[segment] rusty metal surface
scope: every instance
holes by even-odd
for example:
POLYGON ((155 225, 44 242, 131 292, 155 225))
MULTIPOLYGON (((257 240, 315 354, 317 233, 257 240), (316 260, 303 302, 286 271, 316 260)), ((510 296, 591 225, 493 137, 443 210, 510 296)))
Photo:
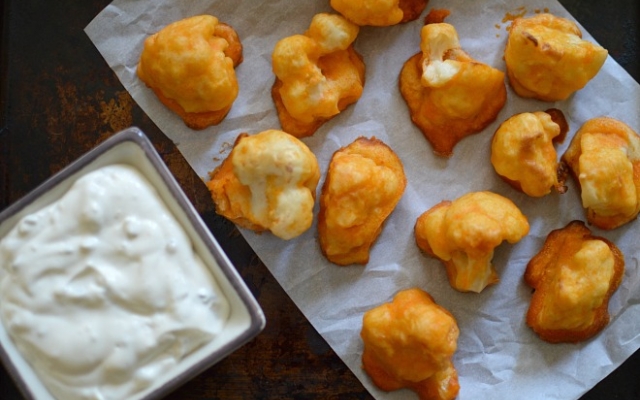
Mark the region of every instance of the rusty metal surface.
MULTIPOLYGON (((4 9, 1 28, 2 40, 0 73, 0 211, 22 196, 86 151, 115 132, 131 125, 139 126, 150 138, 187 194, 231 259, 264 309, 268 323, 263 333, 238 351, 170 395, 169 399, 199 399, 344 398, 365 399, 370 397, 364 388, 307 321, 232 225, 216 215, 205 187, 170 140, 152 123, 129 96, 82 30, 108 4, 109 0, 5 1, 0 8, 4 9)), ((638 43, 638 0, 621 0, 606 2, 591 0, 561 0, 561 2, 634 78, 640 82, 638 43)), ((587 394, 582 399, 640 399, 640 351, 587 394)), ((0 367, 0 398, 6 400, 23 399, 4 368, 0 367)))

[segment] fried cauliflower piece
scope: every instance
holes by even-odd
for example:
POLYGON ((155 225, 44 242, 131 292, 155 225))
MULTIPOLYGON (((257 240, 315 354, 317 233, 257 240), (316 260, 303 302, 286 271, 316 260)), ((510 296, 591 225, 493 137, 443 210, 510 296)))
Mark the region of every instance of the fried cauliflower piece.
POLYGON ((524 277, 526 283, 535 289, 526 318, 527 323, 543 340, 554 343, 561 342, 580 342, 592 337, 605 328, 609 321, 608 302, 610 298, 620 285, 624 272, 625 264, 623 255, 615 245, 604 238, 593 236, 590 230, 580 221, 573 221, 564 228, 552 231, 548 236, 540 252, 534 256, 528 264, 524 277))
POLYGON ((360 28, 341 16, 322 13, 314 16, 307 32, 303 35, 295 35, 279 40, 272 53, 272 67, 276 78, 271 92, 278 114, 281 126, 283 130, 297 137, 310 136, 325 122, 359 99, 362 93, 365 79, 365 66, 360 55, 352 47, 360 28))
POLYGON ((436 205, 418 217, 414 230, 417 245, 424 252, 441 260, 445 266, 451 286, 460 291, 480 292, 487 286, 498 282, 498 276, 491 262, 495 248, 505 240, 515 244, 529 232, 529 224, 526 218, 510 200, 492 192, 484 191, 469 193, 453 201, 444 201, 436 205))
POLYGON ((502 123, 496 131, 492 140, 491 155, 491 162, 497 174, 513 187, 532 197, 541 197, 550 193, 552 188, 563 194, 566 190, 565 182, 566 174, 565 169, 558 159, 554 144, 563 142, 568 129, 568 125, 562 111, 555 109, 551 109, 544 112, 522 113, 514 115, 502 123))
POLYGON ((503 72, 473 59, 461 49, 457 33, 452 25, 445 23, 434 23, 423 26, 421 33, 421 53, 416 54, 406 61, 401 71, 399 83, 401 93, 408 106, 413 123, 420 129, 438 155, 450 156, 456 143, 467 136, 481 131, 496 118, 506 101, 506 88, 503 72))
POLYGON ((569 171, 581 190, 582 205, 585 208, 588 222, 600 228, 610 230, 634 220, 640 211, 640 136, 626 124, 613 118, 599 117, 587 121, 577 132, 561 159, 568 167, 569 171))
POLYGON ((330 0, 331 7, 340 13, 355 24, 362 26, 389 26, 412 21, 418 18, 428 3, 428 0, 330 0))
POLYGON ((504 54, 509 81, 514 90, 519 96, 547 101, 557 101, 565 99, 578 90, 583 88, 598 72, 606 60, 608 53, 606 49, 582 39, 581 31, 573 21, 546 13, 527 18, 516 18, 509 29, 509 35, 504 54))
POLYGON ((241 134, 237 139, 231 152, 221 165, 212 172, 207 186, 210 191, 218 213, 242 227, 260 232, 266 230, 283 239, 290 239, 298 236, 307 230, 312 224, 316 190, 320 175, 319 167, 315 156, 303 142, 284 132, 277 130, 268 130, 252 136, 241 134))
POLYGON ((396 295, 391 303, 386 303, 364 313, 361 335, 364 345, 362 360, 364 369, 378 387, 386 391, 408 388, 416 392, 421 400, 438 400, 453 399, 457 396, 459 389, 458 377, 452 359, 457 347, 459 331, 455 318, 444 308, 436 304, 431 296, 422 290, 415 288, 401 291, 396 295))
POLYGON ((238 94, 239 89, 234 68, 242 62, 242 46, 236 31, 228 25, 219 22, 216 17, 209 15, 200 15, 174 22, 146 39, 137 69, 138 76, 156 95, 163 104, 180 116, 188 127, 198 130, 220 123, 228 113, 238 94))
POLYGON ((319 244, 323 253, 329 261, 339 265, 364 264, 368 262, 370 249, 381 232, 383 223, 395 208, 403 193, 407 183, 402 163, 392 149, 378 139, 360 137, 351 144, 336 151, 331 160, 321 194, 318 218, 319 244))

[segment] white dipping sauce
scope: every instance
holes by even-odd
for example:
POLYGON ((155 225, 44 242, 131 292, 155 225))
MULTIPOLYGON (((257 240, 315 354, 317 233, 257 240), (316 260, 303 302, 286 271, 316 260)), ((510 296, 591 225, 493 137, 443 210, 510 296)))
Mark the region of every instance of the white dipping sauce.
POLYGON ((53 395, 63 400, 86 399, 126 399, 151 385, 193 351, 214 338, 223 328, 229 315, 229 305, 210 272, 195 252, 189 238, 153 188, 135 168, 124 165, 110 165, 83 176, 56 202, 22 219, 0 242, 0 313, 3 323, 17 347, 53 395))

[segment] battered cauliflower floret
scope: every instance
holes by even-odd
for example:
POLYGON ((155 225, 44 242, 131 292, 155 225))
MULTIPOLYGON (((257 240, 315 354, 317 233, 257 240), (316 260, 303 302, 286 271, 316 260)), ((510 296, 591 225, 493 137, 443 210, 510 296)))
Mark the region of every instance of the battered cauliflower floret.
POLYGON ((161 102, 178 114, 184 121, 186 125, 194 129, 202 129, 219 122, 226 116, 238 94, 239 89, 234 69, 242 60, 242 46, 236 32, 230 26, 220 23, 217 18, 209 15, 200 15, 174 22, 146 39, 137 69, 138 77, 153 90, 161 102))
POLYGON ((277 130, 268 130, 252 136, 245 134, 240 135, 227 159, 213 172, 207 186, 210 191, 218 213, 245 228, 257 231, 269 230, 275 235, 283 239, 291 239, 305 232, 312 224, 316 188, 320 177, 319 167, 315 156, 304 143, 287 133, 277 130))
POLYGON ((410 58, 404 65, 400 74, 400 87, 401 93, 409 108, 412 120, 420 129, 432 145, 435 152, 440 155, 450 156, 455 145, 466 136, 481 131, 496 118, 506 101, 506 89, 503 72, 473 59, 461 49, 457 33, 452 25, 445 23, 432 23, 423 27, 421 33, 421 52, 410 58))
POLYGON ((602 229, 614 229, 636 218, 640 209, 640 136, 627 125, 613 118, 602 117, 589 120, 577 132, 562 158, 562 162, 566 164, 581 190, 582 205, 586 209, 588 222, 602 229))
POLYGON ((354 23, 361 26, 388 26, 406 22, 412 21, 418 18, 428 3, 428 0, 331 0, 330 3, 333 8, 354 23))
POLYGON ((569 20, 549 14, 540 14, 529 18, 517 18, 512 23, 504 55, 509 80, 516 93, 523 97, 534 98, 545 101, 557 101, 566 99, 576 91, 583 88, 598 72, 604 63, 608 54, 607 50, 596 44, 583 40, 581 32, 575 23, 569 20))
POLYGON ((521 113, 513 116, 502 123, 495 133, 492 141, 491 162, 498 175, 515 188, 533 197, 541 197, 550 193, 553 187, 562 194, 567 190, 564 184, 566 176, 564 169, 558 159, 554 144, 563 141, 569 126, 562 112, 556 109, 552 109, 545 112, 521 113))
POLYGON ((402 163, 392 149, 378 139, 361 137, 349 145, 335 152, 330 163, 325 182, 322 189, 318 219, 319 242, 322 251, 329 261, 339 265, 364 264, 368 263, 370 248, 381 232, 383 223, 392 212, 402 196, 407 183, 402 163))
POLYGON ((363 326, 361 332, 364 348, 362 359, 364 369, 380 389, 387 391, 408 388, 418 393, 420 400, 436 400, 455 399, 459 390, 457 372, 451 360, 456 350, 459 331, 455 318, 445 309, 435 303, 429 294, 416 288, 401 291, 396 295, 391 303, 386 303, 366 312, 363 318, 363 326))
POLYGON ((358 34, 360 28, 340 15, 322 14, 315 15, 307 32, 303 35, 296 35, 284 38, 277 43, 272 54, 272 65, 276 78, 271 92, 283 130, 297 137, 311 136, 322 124, 359 99, 363 91, 365 66, 361 58, 354 50, 352 45, 358 34))
POLYGON ((480 292, 487 286, 498 282, 498 276, 491 262, 496 247, 506 240, 510 243, 516 243, 528 233, 529 227, 527 219, 511 201, 495 193, 485 191, 469 193, 453 201, 443 201, 419 216, 416 222, 414 231, 418 247, 428 254, 441 260, 446 267, 447 273, 451 286, 460 291, 480 292))
POLYGON ((615 245, 604 238, 593 236, 581 221, 573 221, 564 228, 553 231, 549 234, 540 252, 531 259, 525 272, 525 282, 535 290, 533 294, 527 316, 527 324, 544 340, 551 342, 577 342, 585 340, 600 332, 609 323, 608 301, 621 282, 624 271, 624 257, 615 245))

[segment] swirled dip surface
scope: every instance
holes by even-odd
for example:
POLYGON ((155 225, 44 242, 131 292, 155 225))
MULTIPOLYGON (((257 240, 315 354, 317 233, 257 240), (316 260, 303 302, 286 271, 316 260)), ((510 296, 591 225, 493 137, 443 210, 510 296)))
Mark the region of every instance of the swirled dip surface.
POLYGON ((0 242, 0 314, 5 327, 23 356, 33 367, 50 392, 60 399, 125 399, 151 385, 188 355, 220 333, 228 317, 229 305, 210 272, 195 252, 187 235, 152 187, 136 169, 123 165, 111 165, 92 172, 82 177, 56 202, 22 219, 0 242))

